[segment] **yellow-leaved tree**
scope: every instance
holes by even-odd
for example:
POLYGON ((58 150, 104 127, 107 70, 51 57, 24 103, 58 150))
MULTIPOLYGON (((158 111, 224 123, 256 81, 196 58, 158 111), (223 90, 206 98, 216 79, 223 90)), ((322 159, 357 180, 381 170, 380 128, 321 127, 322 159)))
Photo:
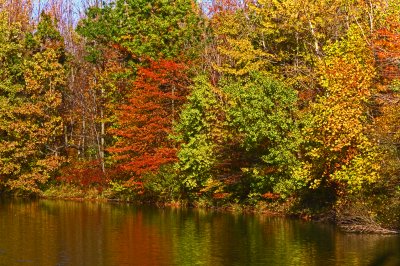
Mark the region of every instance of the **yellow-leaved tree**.
POLYGON ((337 195, 359 191, 366 184, 373 183, 379 179, 379 154, 373 140, 368 136, 367 131, 371 121, 368 115, 368 109, 367 105, 374 92, 373 80, 375 76, 374 59, 372 51, 365 42, 357 27, 351 27, 345 38, 330 45, 325 48, 326 57, 319 63, 320 83, 324 92, 311 106, 310 114, 306 120, 303 132, 305 144, 305 156, 302 170, 298 172, 308 183, 312 189, 323 188, 330 188, 337 195))

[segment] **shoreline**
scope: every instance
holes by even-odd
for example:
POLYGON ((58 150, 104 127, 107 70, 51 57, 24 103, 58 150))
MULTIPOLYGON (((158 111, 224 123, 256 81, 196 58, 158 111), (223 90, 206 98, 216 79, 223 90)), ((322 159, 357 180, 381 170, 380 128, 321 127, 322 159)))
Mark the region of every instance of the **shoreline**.
POLYGON ((74 197, 58 197, 38 196, 37 199, 70 201, 83 202, 95 202, 129 204, 137 206, 152 206, 160 209, 165 208, 182 208, 199 209, 224 213, 248 214, 269 216, 274 217, 279 217, 291 219, 296 219, 309 222, 332 224, 344 233, 351 234, 364 234, 387 235, 400 235, 400 230, 387 228, 381 226, 375 221, 368 217, 356 216, 347 216, 337 217, 338 214, 333 209, 324 213, 315 214, 293 213, 280 211, 269 209, 265 204, 262 209, 258 206, 248 206, 242 204, 230 203, 220 206, 210 205, 212 206, 205 206, 196 202, 191 203, 183 202, 159 202, 151 201, 129 200, 118 198, 96 198, 74 197))
POLYGON ((58 186, 50 186, 39 194, 25 195, 20 195, 6 192, 0 193, 0 198, 23 198, 85 202, 124 203, 132 204, 138 206, 152 206, 158 208, 186 208, 207 210, 226 213, 263 215, 274 217, 281 217, 319 223, 331 224, 336 226, 339 230, 345 233, 367 234, 388 235, 400 235, 400 228, 390 227, 378 222, 370 217, 367 213, 359 212, 354 212, 344 209, 339 209, 333 206, 317 210, 311 210, 301 206, 294 207, 296 198, 289 199, 284 202, 272 201, 268 202, 264 201, 260 201, 255 205, 250 205, 228 202, 217 202, 210 199, 199 199, 191 201, 185 200, 170 200, 138 199, 138 195, 128 194, 108 194, 105 188, 85 188, 68 185, 62 185, 58 186))

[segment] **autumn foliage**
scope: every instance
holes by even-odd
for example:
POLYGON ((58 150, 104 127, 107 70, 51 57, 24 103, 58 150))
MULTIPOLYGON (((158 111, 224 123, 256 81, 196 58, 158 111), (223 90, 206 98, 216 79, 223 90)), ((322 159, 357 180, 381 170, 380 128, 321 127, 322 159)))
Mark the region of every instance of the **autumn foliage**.
POLYGON ((390 82, 394 79, 400 79, 400 70, 399 66, 400 60, 400 31, 399 33, 400 23, 394 18, 388 18, 385 27, 378 29, 375 33, 373 41, 373 45, 377 58, 377 63, 382 75, 386 82, 390 82))
POLYGON ((38 194, 50 184, 73 183, 80 187, 103 186, 110 192, 125 193, 131 199, 203 201, 214 204, 234 202, 255 205, 261 202, 296 202, 308 210, 309 205, 336 208, 345 202, 353 203, 362 199, 391 200, 393 208, 399 208, 400 112, 400 12, 398 1, 295 0, 218 0, 208 1, 178 0, 174 1, 154 0, 83 1, 93 5, 82 12, 82 17, 66 17, 60 10, 73 1, 50 1, 41 16, 32 14, 38 9, 28 1, 0 0, 0 190, 38 194))
POLYGON ((136 79, 132 85, 132 88, 128 95, 126 104, 122 104, 118 109, 116 113, 118 127, 109 130, 116 136, 116 142, 114 146, 109 148, 108 151, 113 154, 113 158, 116 162, 116 166, 121 172, 134 178, 137 178, 147 172, 157 171, 161 165, 173 162, 177 159, 176 154, 177 148, 176 143, 169 138, 174 122, 178 119, 180 108, 185 101, 185 97, 188 93, 188 87, 190 83, 186 73, 186 67, 182 64, 167 60, 161 59, 157 61, 150 60, 149 66, 140 68, 136 79))
POLYGON ((56 179, 59 181, 77 185, 82 186, 99 185, 99 184, 103 185, 107 183, 106 182, 105 176, 101 169, 101 162, 98 160, 94 160, 90 161, 76 161, 68 167, 64 167, 60 176, 56 179))

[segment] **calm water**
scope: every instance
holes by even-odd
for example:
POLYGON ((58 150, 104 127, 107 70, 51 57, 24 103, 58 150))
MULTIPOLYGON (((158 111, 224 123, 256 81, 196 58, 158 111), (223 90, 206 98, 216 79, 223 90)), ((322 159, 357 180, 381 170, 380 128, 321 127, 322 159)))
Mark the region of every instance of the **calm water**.
POLYGON ((140 207, 124 204, 40 200, 0 200, 0 265, 96 265, 226 265, 367 265, 380 255, 388 252, 394 254, 388 265, 400 265, 400 236, 349 235, 343 234, 331 226, 280 218, 254 215, 239 215, 200 210, 140 207))

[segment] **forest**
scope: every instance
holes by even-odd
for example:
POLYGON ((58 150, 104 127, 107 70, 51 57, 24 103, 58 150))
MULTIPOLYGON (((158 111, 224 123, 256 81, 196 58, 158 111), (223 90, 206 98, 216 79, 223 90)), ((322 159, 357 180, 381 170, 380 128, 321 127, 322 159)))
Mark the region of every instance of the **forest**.
POLYGON ((205 1, 183 0, 164 0, 66 1, 0 0, 0 194, 10 195, 73 198, 96 198, 208 207, 249 208, 255 211, 298 215, 304 218, 329 219, 344 224, 379 226, 400 230, 400 3, 395 0, 213 0, 205 1))

